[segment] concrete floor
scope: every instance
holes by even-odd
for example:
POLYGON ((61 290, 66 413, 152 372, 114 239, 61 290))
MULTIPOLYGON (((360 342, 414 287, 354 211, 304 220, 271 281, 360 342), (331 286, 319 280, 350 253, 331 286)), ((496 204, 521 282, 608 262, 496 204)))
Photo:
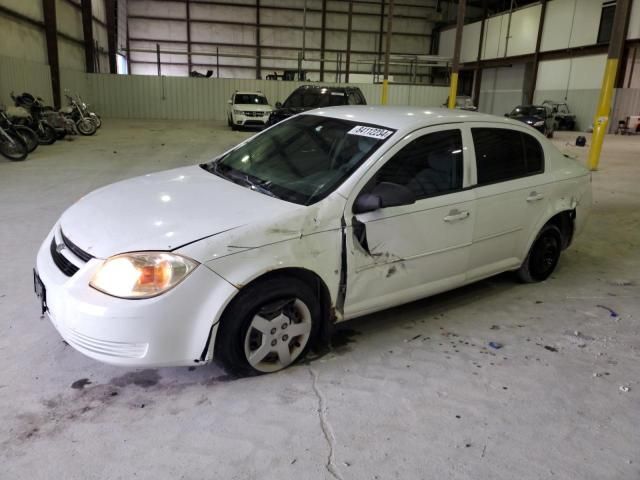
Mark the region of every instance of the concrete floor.
MULTIPOLYGON (((217 366, 131 371, 94 362, 65 345, 47 319, 41 318, 32 291, 31 270, 39 244, 62 211, 79 197, 99 186, 139 174, 202 161, 247 137, 249 132, 229 132, 225 126, 199 122, 180 122, 107 120, 96 137, 74 139, 38 149, 26 162, 13 163, 0 159, 0 254, 0 478, 63 479, 204 479, 327 479, 631 479, 640 477, 640 190, 640 137, 607 137, 600 171, 593 176, 595 207, 586 231, 563 256, 555 276, 540 285, 520 285, 505 274, 443 295, 345 323, 335 338, 336 349, 325 356, 273 375, 233 381, 217 366), (505 344, 499 351, 486 347, 489 340, 505 344)), ((566 145, 576 134, 558 134, 555 143, 584 157, 586 150, 566 145)))

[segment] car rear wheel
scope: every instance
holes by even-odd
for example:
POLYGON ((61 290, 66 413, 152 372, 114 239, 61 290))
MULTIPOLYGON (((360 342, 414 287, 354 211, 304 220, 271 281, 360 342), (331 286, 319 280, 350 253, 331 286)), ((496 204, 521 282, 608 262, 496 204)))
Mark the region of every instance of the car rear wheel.
POLYGON ((533 244, 525 260, 517 273, 520 280, 525 283, 531 283, 544 281, 552 274, 556 267, 562 250, 562 235, 558 227, 552 224, 547 224, 541 230, 533 244))
POLYGON ((241 291, 224 313, 216 340, 215 353, 216 357, 231 372, 238 375, 247 375, 269 373, 284 369, 303 357, 317 335, 320 317, 320 304, 312 288, 296 279, 284 277, 273 277, 267 281, 259 281, 241 291))

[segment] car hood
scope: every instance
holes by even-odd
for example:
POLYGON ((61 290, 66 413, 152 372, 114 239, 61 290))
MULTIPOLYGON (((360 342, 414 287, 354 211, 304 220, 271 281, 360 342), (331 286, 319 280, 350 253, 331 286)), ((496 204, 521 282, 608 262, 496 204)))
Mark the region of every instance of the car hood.
POLYGON ((98 258, 105 258, 115 254, 133 251, 156 250, 173 250, 179 247, 256 221, 278 216, 304 207, 268 196, 236 184, 208 172, 197 165, 145 175, 106 186, 83 197, 63 214, 60 220, 60 227, 67 237, 80 248, 98 258))
POLYGON ((272 111, 272 107, 270 105, 252 104, 234 104, 233 107, 234 109, 250 111, 261 111, 263 112, 268 111, 268 112, 272 111))

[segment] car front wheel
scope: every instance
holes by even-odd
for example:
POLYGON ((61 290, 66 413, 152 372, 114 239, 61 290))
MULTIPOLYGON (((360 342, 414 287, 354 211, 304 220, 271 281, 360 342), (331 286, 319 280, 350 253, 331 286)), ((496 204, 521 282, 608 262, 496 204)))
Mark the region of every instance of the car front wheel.
POLYGON ((304 356, 317 334, 321 315, 319 302, 313 290, 305 284, 294 278, 276 277, 266 281, 259 281, 241 291, 224 313, 216 340, 215 353, 216 357, 231 372, 238 375, 248 375, 274 372, 285 368, 304 356))
POLYGON ((533 244, 525 260, 517 273, 520 280, 525 283, 541 282, 545 280, 552 274, 556 267, 562 250, 562 235, 558 227, 552 224, 547 224, 541 230, 533 244))

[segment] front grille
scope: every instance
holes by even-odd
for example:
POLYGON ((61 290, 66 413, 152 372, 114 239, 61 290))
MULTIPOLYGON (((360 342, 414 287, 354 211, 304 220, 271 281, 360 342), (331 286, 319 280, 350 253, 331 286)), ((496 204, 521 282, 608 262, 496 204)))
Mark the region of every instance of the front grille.
POLYGON ((57 246, 54 237, 51 242, 50 251, 52 258, 57 267, 62 271, 62 273, 69 277, 73 276, 79 269, 78 267, 73 264, 57 250, 57 246))
POLYGON ((245 111, 244 114, 245 116, 250 117, 262 117, 264 113, 265 112, 249 111, 245 111))
POLYGON ((92 255, 84 251, 72 242, 69 238, 65 236, 64 232, 61 231, 61 237, 65 245, 80 259, 85 262, 87 262, 94 258, 92 255))

